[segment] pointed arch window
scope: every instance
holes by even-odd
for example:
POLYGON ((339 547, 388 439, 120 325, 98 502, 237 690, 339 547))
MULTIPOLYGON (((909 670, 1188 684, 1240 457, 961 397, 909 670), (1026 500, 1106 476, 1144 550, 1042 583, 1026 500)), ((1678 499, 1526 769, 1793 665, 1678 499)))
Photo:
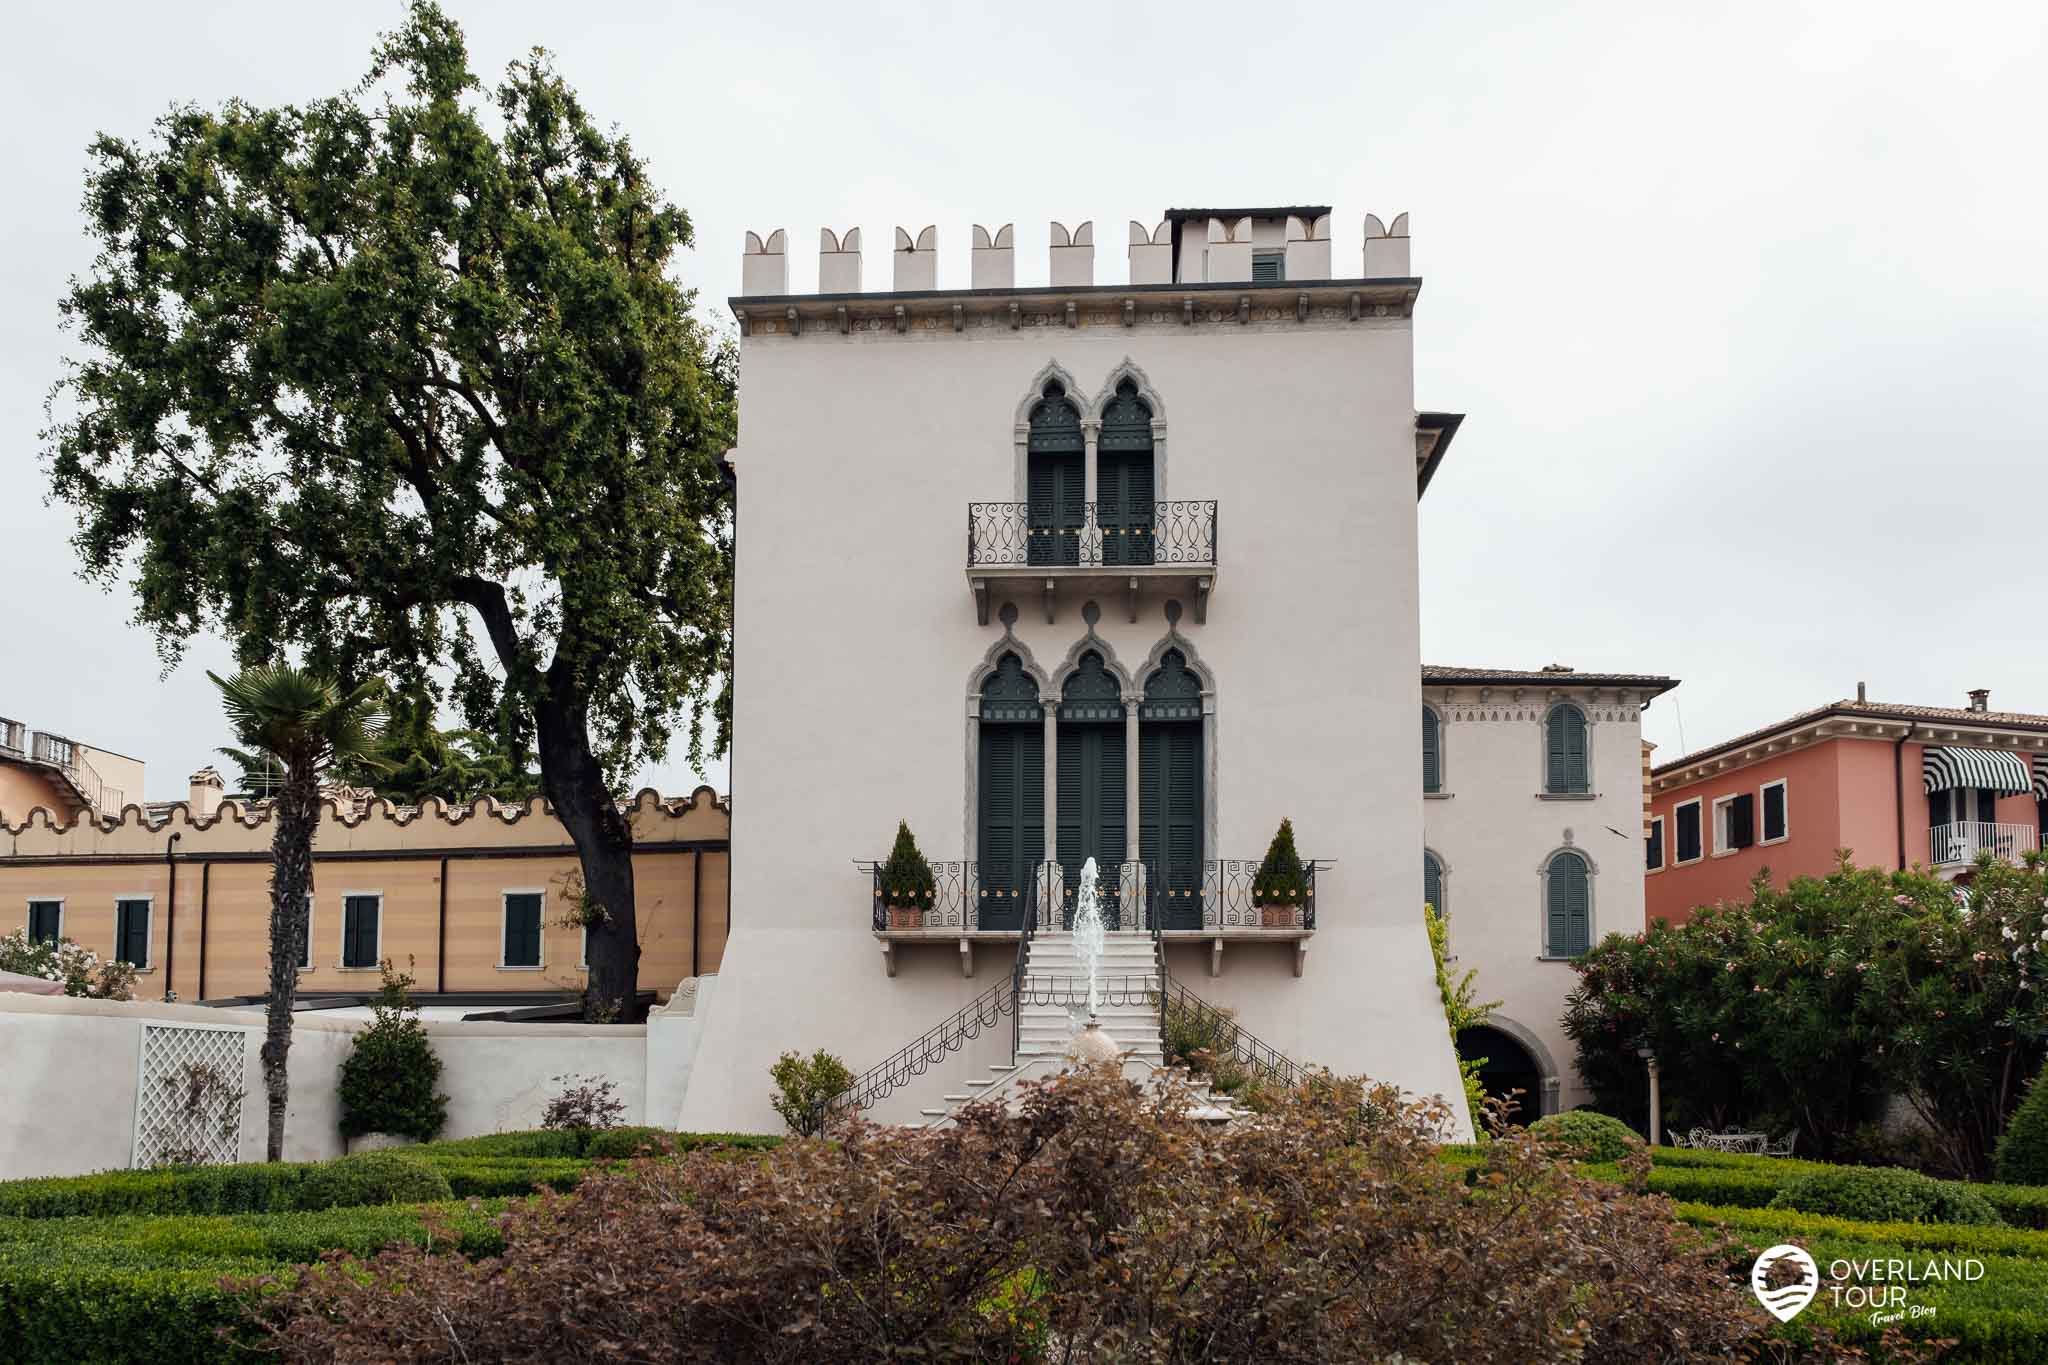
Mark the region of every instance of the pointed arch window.
POLYGON ((1155 495, 1153 414, 1130 377, 1120 381, 1114 395, 1103 411, 1098 443, 1097 518, 1102 538, 1103 564, 1116 566, 1147 565, 1155 561, 1155 495))
POLYGON ((977 844, 978 869, 977 922, 984 929, 1021 929, 1024 903, 1019 893, 1031 884, 1035 869, 1044 858, 1044 714, 1036 682, 1015 652, 1006 652, 981 687, 977 764, 977 844))
POLYGON ((1202 683, 1180 649, 1168 649, 1146 681, 1139 713, 1139 854, 1169 930, 1202 928, 1203 845, 1205 778, 1202 683))
POLYGON ((1590 792, 1589 737, 1587 719, 1582 709, 1573 703, 1561 702, 1550 707, 1545 724, 1545 790, 1548 795, 1581 795, 1590 792))
POLYGON ((1423 788, 1426 793, 1434 794, 1442 791, 1443 775, 1440 717, 1433 707, 1425 705, 1422 710, 1423 756, 1423 788))
POLYGON ((1119 678, 1108 670, 1101 652, 1091 649, 1083 653, 1063 686, 1056 733, 1056 853, 1068 887, 1078 887, 1083 863, 1093 857, 1106 885, 1117 885, 1113 874, 1127 857, 1127 748, 1124 706, 1119 678))
POLYGON ((1571 850, 1560 850, 1549 859, 1544 872, 1545 957, 1570 958, 1585 952, 1590 946, 1591 919, 1589 866, 1583 855, 1571 850))
POLYGON ((1030 413, 1027 443, 1027 562, 1034 565, 1074 565, 1080 562, 1085 513, 1085 447, 1079 411, 1058 380, 1049 380, 1030 413))
POLYGON ((1424 898, 1426 903, 1434 908, 1440 917, 1448 914, 1444 898, 1444 869, 1440 858, 1432 851, 1426 849, 1424 857, 1424 898))

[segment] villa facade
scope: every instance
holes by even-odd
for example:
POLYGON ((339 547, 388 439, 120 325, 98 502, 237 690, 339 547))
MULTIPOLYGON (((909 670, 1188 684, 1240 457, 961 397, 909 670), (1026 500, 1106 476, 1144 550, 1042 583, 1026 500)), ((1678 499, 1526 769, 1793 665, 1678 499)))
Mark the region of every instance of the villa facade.
MULTIPOLYGON (((1460 1089, 1421 922, 1423 821, 1412 766, 1420 739, 1416 505, 1459 420, 1415 407, 1412 322, 1421 283, 1410 271, 1406 220, 1368 220, 1357 274, 1334 274, 1329 209, 1180 210, 1128 232, 1129 283, 1096 283, 1094 229, 1053 226, 1047 285, 1017 287, 1013 229, 976 229, 965 284, 941 279, 934 231, 898 232, 887 290, 863 291, 860 230, 822 234, 818 293, 791 291, 784 232, 748 237, 740 322, 734 773, 745 794, 732 843, 735 922, 715 992, 698 999, 699 1044, 681 1123, 701 1130, 773 1128, 765 1075, 779 1052, 829 1047, 860 1072, 959 1015, 1013 971, 1023 918, 1066 914, 1083 860, 1095 858, 1120 931, 1157 935, 1170 976, 1292 1058, 1455 1098, 1460 1089), (885 910, 872 869, 906 821, 940 875, 936 903, 907 916, 885 910), (1283 818, 1314 870, 1309 902, 1274 913, 1255 904, 1254 871, 1283 818)), ((905 1118, 1012 1048, 1005 1027, 896 1089, 874 1116, 905 1118)))

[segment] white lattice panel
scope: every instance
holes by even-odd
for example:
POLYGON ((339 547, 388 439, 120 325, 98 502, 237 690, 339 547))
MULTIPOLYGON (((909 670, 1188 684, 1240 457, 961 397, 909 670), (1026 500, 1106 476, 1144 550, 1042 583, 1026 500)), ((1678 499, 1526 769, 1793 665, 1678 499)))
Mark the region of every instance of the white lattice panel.
POLYGON ((199 1154, 206 1163, 235 1162, 240 1155, 241 1105, 223 1106, 219 1096, 244 1089, 245 1051, 250 1034, 247 1030, 212 1026, 184 1026, 144 1023, 140 1058, 132 1162, 137 1168, 154 1165, 166 1151, 199 1154), (207 1068, 219 1081, 202 1113, 188 1112, 194 1068, 207 1068))

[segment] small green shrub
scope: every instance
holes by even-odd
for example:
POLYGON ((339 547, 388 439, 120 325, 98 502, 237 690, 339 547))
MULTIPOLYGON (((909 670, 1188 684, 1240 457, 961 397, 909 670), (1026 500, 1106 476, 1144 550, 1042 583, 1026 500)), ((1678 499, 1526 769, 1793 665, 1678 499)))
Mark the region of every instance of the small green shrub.
POLYGON ((591 1168, 591 1163, 580 1159, 458 1157, 432 1161, 433 1168, 446 1178, 455 1198, 511 1197, 535 1193, 543 1187, 562 1192, 573 1190, 591 1168))
POLYGON ((437 1135, 446 1122, 446 1097, 435 1092, 443 1068, 410 999, 411 975, 398 973, 388 960, 382 964, 383 981, 372 1024, 354 1037, 350 1053, 342 1063, 339 1093, 342 1108, 341 1131, 349 1137, 383 1132, 427 1141, 437 1135))
POLYGON ((771 1103, 792 1131, 801 1136, 816 1136, 824 1125, 824 1103, 852 1086, 855 1077, 841 1060, 821 1048, 807 1060, 794 1051, 783 1053, 771 1068, 771 1077, 778 1091, 771 1103))
POLYGON ((1585 1162, 1617 1162, 1645 1147, 1644 1140, 1629 1126, 1617 1119, 1588 1110, 1576 1110, 1542 1117, 1528 1126, 1531 1134, 1565 1148, 1575 1160, 1585 1162))
POLYGON ((393 1150, 355 1154, 313 1167, 299 1185, 297 1203, 303 1211, 400 1203, 422 1203, 454 1197, 449 1179, 428 1162, 393 1150))
POLYGON ((1943 1223, 1970 1225, 1996 1225, 2003 1222, 1993 1206, 1980 1194, 1966 1185, 1934 1180, 1917 1172, 1895 1169, 1848 1168, 1800 1176, 1789 1181, 1770 1201, 1768 1207, 1834 1215, 1866 1222, 1943 1223))
POLYGON ((2044 1072, 2035 1076, 1996 1147, 1994 1170, 1997 1180, 2003 1183, 2026 1185, 2048 1185, 2048 1084, 2043 1083, 2044 1072))
POLYGON ((922 854, 905 821, 900 823, 890 855, 880 869, 880 880, 885 906, 925 909, 932 907, 936 894, 936 879, 928 862, 922 854))
POLYGON ((1306 901, 1307 875, 1297 851, 1290 818, 1283 818, 1254 879, 1253 897, 1255 904, 1300 906, 1306 901))

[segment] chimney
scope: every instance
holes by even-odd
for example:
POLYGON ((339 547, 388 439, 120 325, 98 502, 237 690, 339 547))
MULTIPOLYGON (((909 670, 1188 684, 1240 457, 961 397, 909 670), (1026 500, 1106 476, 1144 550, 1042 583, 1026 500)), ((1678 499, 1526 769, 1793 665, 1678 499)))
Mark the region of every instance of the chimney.
POLYGON ((1988 711, 1989 689, 1983 688, 1969 690, 1969 709, 1975 712, 1983 713, 1988 711))
POLYGON ((1859 680, 1856 689, 1856 702, 1863 703, 1867 702, 1867 685, 1865 681, 1859 680))
POLYGON ((209 765, 192 774, 189 779, 188 811, 193 819, 211 818, 218 810, 224 791, 224 781, 220 773, 209 765))

